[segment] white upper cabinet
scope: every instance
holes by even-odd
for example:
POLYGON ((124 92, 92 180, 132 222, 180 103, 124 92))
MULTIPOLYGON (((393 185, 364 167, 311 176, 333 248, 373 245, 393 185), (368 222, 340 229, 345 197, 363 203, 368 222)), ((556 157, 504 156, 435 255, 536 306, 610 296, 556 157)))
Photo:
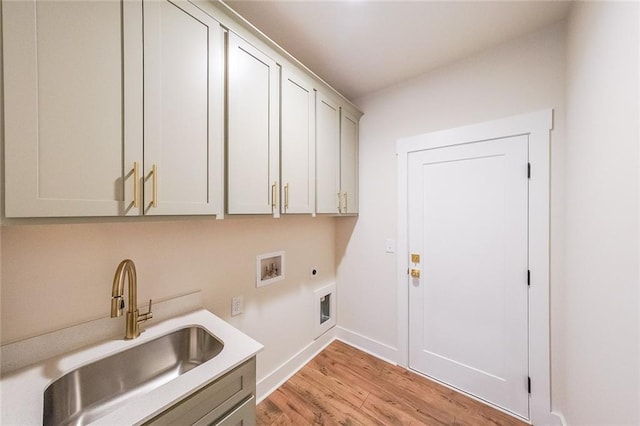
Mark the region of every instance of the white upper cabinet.
POLYGON ((340 159, 340 182, 341 202, 339 206, 340 213, 347 214, 353 214, 358 213, 358 118, 342 109, 341 120, 340 159))
POLYGON ((125 188, 133 192, 132 160, 124 147, 130 145, 142 146, 142 31, 142 5, 131 2, 92 2, 58 1, 38 2, 28 0, 3 2, 5 147, 6 217, 79 216, 111 216, 123 214, 131 207, 125 199, 125 188))
POLYGON ((143 1, 20 1, 3 3, 5 100, 6 216, 11 217, 108 216, 151 214, 219 214, 223 211, 224 165, 224 31, 217 21, 187 1, 147 0, 143 1))
POLYGON ((224 104, 224 31, 219 23, 189 2, 163 0, 144 0, 144 167, 144 213, 162 215, 195 214, 220 214, 222 209, 223 174, 224 104))
POLYGON ((340 108, 337 102, 325 96, 321 92, 317 92, 316 97, 316 213, 339 213, 340 197, 340 108))
POLYGON ((3 44, 5 216, 10 218, 166 215, 202 215, 245 214, 349 214, 358 212, 358 111, 283 50, 239 20, 222 3, 200 0, 20 0, 2 2, 2 40, 3 44))
POLYGON ((235 34, 230 31, 228 38, 228 95, 227 186, 228 214, 271 214, 279 216, 279 67, 275 61, 235 34))
POLYGON ((338 214, 354 214, 358 212, 358 117, 348 112, 336 101, 318 92, 316 103, 317 107, 316 122, 317 127, 316 152, 316 198, 317 202, 316 209, 317 213, 338 214))
POLYGON ((315 92, 313 82, 301 73, 294 72, 286 67, 282 70, 281 104, 281 201, 281 213, 314 213, 315 203, 315 92))

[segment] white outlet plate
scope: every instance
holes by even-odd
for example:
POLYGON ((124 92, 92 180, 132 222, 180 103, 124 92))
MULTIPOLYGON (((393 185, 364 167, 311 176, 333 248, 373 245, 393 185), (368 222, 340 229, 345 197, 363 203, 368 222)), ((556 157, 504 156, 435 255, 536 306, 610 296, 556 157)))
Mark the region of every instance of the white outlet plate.
POLYGON ((231 305, 231 315, 234 316, 238 315, 243 313, 243 296, 236 296, 232 298, 231 305))

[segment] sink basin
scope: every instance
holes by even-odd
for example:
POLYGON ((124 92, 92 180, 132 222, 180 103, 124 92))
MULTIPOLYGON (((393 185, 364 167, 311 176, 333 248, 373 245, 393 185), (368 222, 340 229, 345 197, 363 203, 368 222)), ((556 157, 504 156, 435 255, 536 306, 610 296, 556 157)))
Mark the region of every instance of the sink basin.
POLYGON ((201 327, 192 326, 178 330, 71 371, 49 385, 44 394, 44 408, 43 425, 85 425, 101 417, 118 408, 131 397, 146 393, 172 380, 203 363, 213 358, 221 352, 223 343, 201 327))

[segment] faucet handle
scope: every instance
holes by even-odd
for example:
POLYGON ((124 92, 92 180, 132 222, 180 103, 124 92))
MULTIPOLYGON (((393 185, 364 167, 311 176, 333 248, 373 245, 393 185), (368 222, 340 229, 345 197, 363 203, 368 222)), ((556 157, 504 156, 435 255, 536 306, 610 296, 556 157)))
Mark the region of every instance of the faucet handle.
POLYGON ((150 316, 147 318, 152 318, 152 299, 150 299, 149 302, 148 310, 146 314, 150 316))
POLYGON ((149 305, 148 310, 146 313, 140 314, 138 316, 138 322, 140 322, 148 320, 152 318, 153 318, 152 307, 152 299, 149 300, 149 305))
POLYGON ((149 305, 148 312, 142 314, 138 314, 137 317, 136 322, 136 326, 139 331, 138 334, 144 331, 145 331, 143 324, 143 323, 152 318, 153 318, 153 314, 151 310, 152 308, 152 299, 149 300, 149 305))

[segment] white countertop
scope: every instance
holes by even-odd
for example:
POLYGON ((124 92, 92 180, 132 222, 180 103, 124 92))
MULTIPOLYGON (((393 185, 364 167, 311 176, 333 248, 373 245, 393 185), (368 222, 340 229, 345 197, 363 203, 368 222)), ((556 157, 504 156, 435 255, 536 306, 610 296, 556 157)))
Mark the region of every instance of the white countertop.
POLYGON ((209 383, 255 355, 263 346, 210 312, 205 310, 200 310, 172 318, 151 326, 135 340, 110 340, 55 357, 8 374, 0 380, 1 424, 5 426, 14 425, 42 425, 44 392, 48 385, 71 370, 187 326, 201 326, 224 343, 223 349, 217 356, 173 380, 146 394, 133 397, 116 410, 95 421, 92 425, 129 425, 138 424, 151 418, 156 414, 209 383))

